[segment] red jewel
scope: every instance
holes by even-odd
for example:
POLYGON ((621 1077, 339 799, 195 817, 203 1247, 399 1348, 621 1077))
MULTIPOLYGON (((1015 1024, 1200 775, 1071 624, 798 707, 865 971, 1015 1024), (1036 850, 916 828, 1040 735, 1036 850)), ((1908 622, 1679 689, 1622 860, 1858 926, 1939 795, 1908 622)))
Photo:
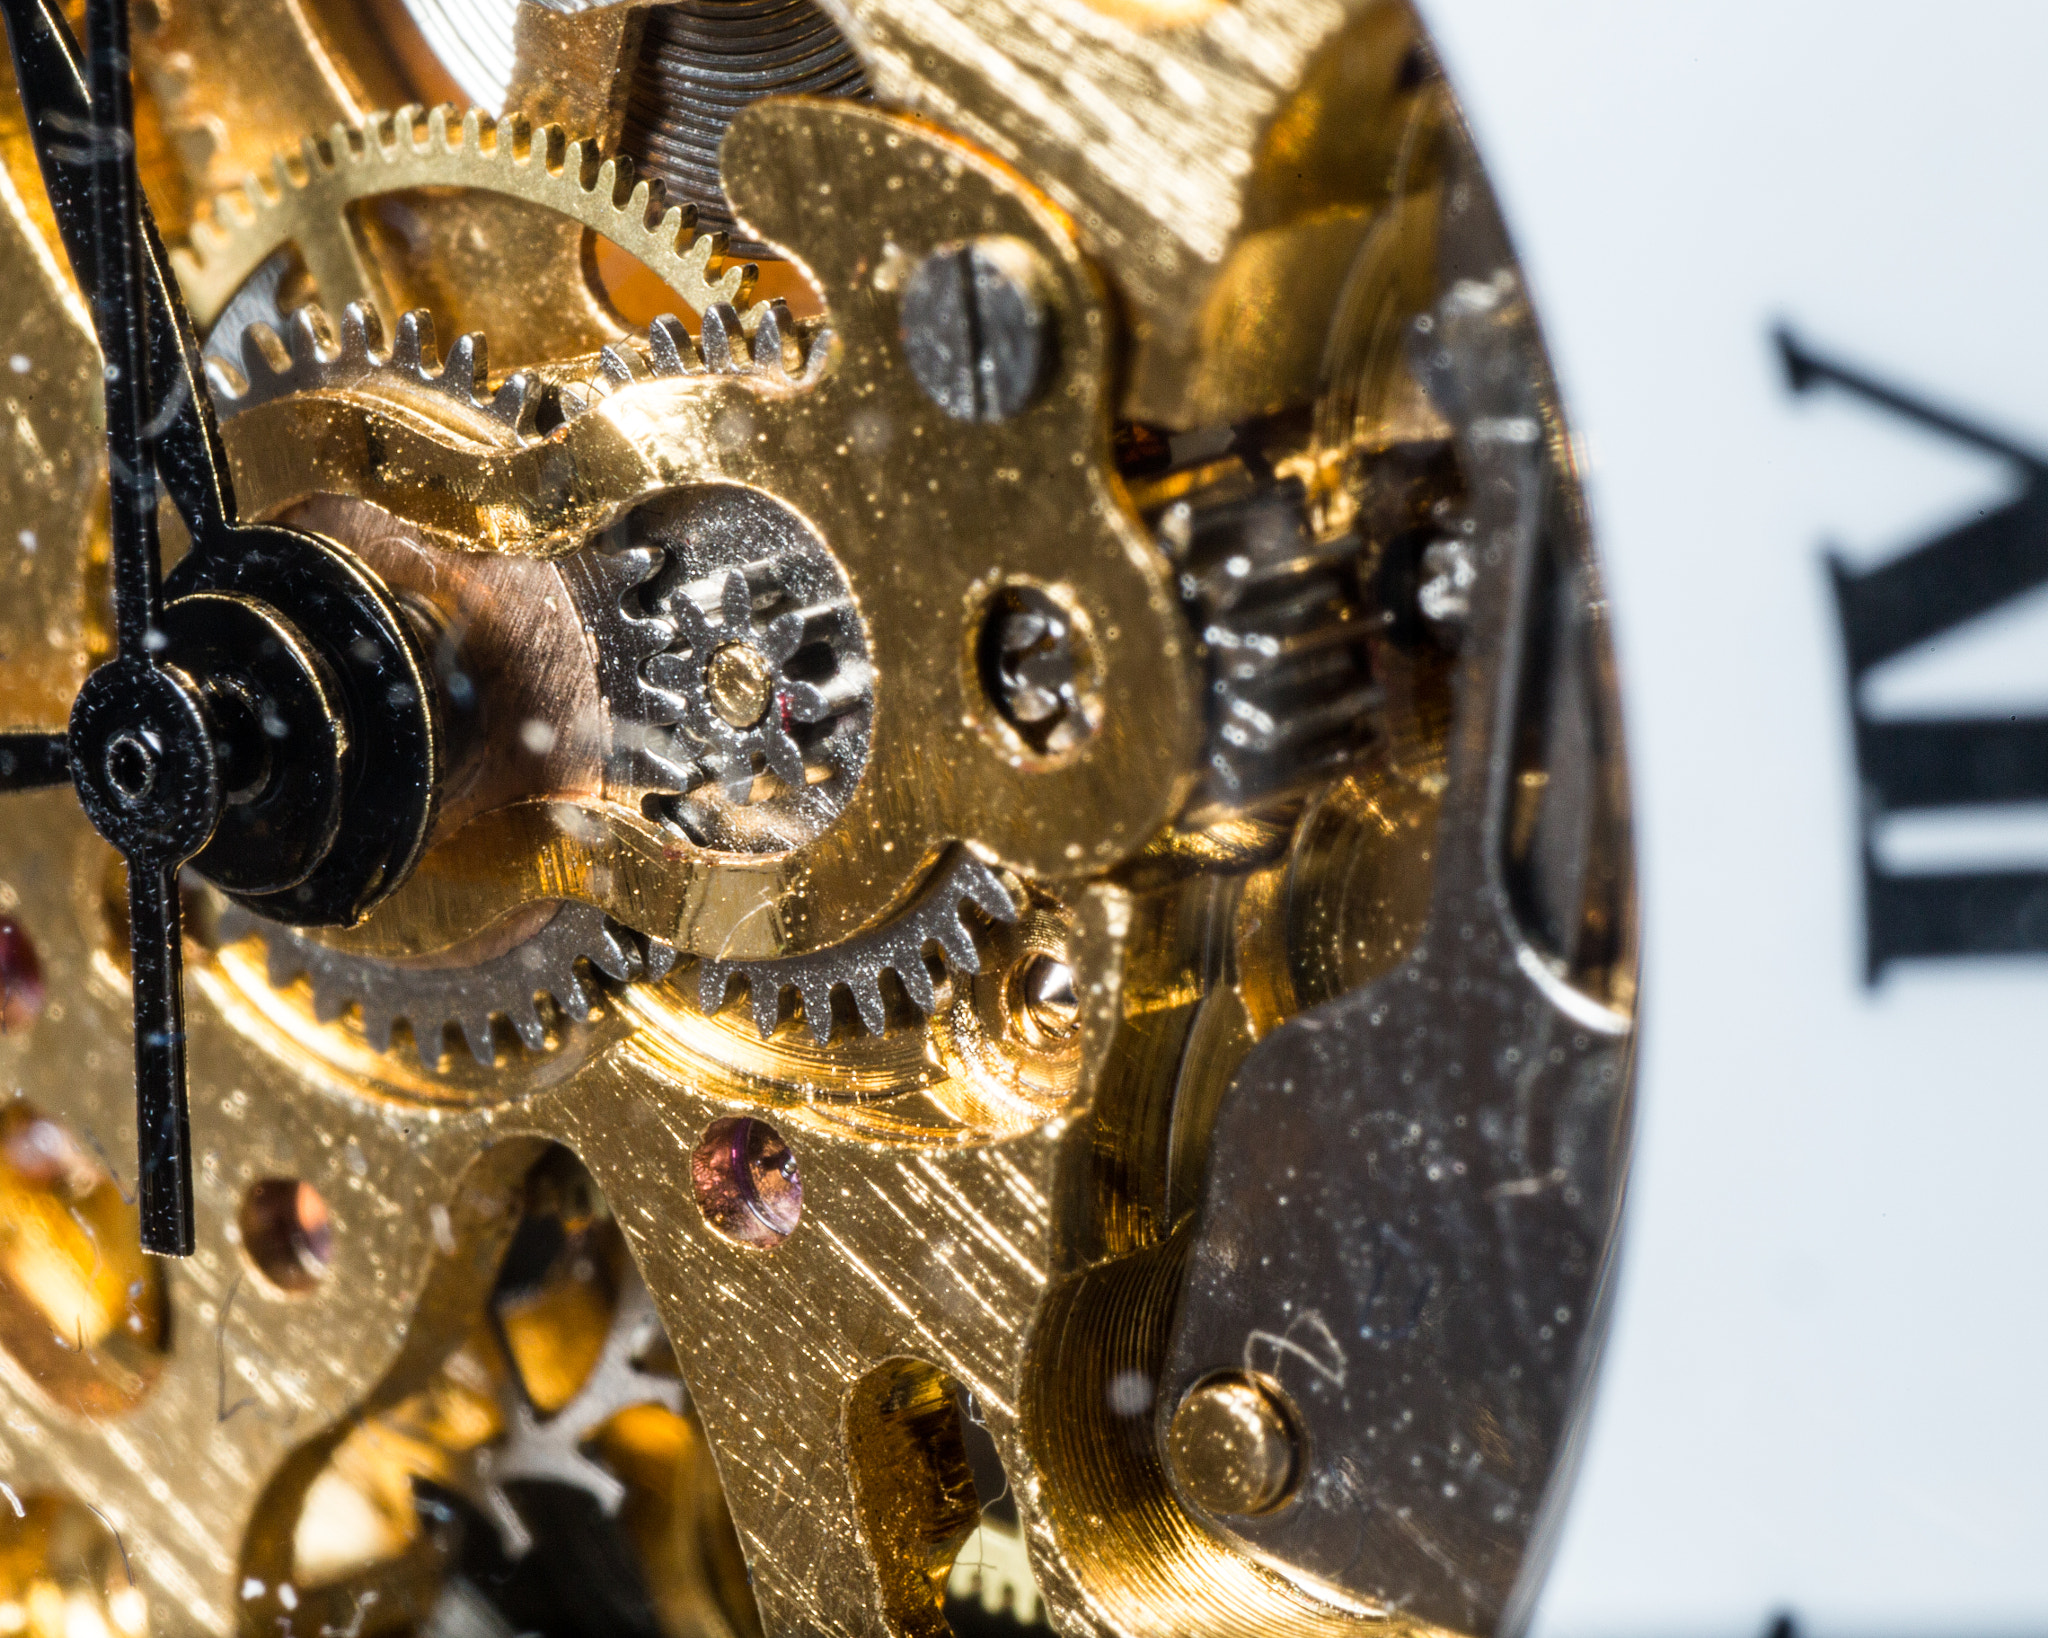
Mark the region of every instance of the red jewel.
POLYGON ((31 940, 24 930, 11 918, 0 918, 0 1034, 17 1033, 29 1027, 43 1011, 46 995, 40 963, 31 940))

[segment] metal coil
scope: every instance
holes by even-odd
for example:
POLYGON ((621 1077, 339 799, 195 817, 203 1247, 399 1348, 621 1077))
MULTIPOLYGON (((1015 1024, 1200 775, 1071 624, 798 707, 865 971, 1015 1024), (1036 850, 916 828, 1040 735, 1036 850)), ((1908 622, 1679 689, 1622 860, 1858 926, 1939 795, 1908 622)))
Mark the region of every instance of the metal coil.
POLYGON ((718 149, 726 130, 741 107, 763 96, 795 94, 865 98, 870 94, 864 71, 843 36, 812 0, 677 0, 650 9, 628 103, 623 149, 668 187, 672 197, 696 205, 702 230, 732 233, 735 252, 755 254, 763 248, 739 235, 718 180, 718 149))

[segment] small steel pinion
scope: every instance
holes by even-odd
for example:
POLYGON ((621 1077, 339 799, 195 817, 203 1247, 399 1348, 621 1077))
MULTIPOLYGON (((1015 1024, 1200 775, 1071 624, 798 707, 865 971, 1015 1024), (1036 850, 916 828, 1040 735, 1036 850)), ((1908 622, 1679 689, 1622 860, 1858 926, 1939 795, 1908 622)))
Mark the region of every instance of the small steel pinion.
POLYGON ((773 561, 765 561, 680 588, 662 600, 661 611, 676 623, 677 643, 646 662, 647 679, 676 701, 678 731, 692 743, 704 768, 723 788, 729 801, 746 802, 761 766, 794 791, 806 785, 806 755, 793 729, 821 725, 865 702, 869 692, 865 666, 835 663, 830 658, 830 641, 849 609, 841 600, 783 611, 761 620, 754 609, 757 595, 773 596, 780 590, 773 561), (792 674, 791 662, 804 650, 823 651, 832 668, 816 683, 792 674))

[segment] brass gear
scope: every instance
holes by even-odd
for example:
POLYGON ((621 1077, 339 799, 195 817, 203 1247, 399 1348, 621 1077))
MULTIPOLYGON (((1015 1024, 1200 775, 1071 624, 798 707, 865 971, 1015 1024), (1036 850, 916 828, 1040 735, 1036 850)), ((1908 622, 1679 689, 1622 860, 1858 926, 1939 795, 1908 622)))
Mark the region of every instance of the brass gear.
MULTIPOLYGON (((558 217, 556 226, 599 235, 651 271, 694 318, 718 302, 744 308, 755 277, 751 264, 719 266, 725 236, 695 233, 695 207, 668 204, 661 181, 636 178, 633 163, 555 125, 533 126, 522 118, 494 119, 480 110, 413 106, 371 116, 360 128, 339 124, 274 157, 268 182, 251 175, 239 188, 217 197, 171 258, 193 319, 203 332, 214 324, 235 296, 280 250, 295 249, 322 305, 334 313, 357 301, 371 304, 392 324, 402 311, 352 215, 365 202, 425 189, 459 189, 558 217)), ((538 247, 533 276, 508 269, 507 284, 574 277, 583 295, 580 256, 563 260, 559 236, 538 247)), ((528 289, 525 298, 537 308, 559 300, 560 292, 528 289)))
MULTIPOLYGON (((240 334, 241 368, 209 360, 229 441, 241 416, 262 405, 319 398, 343 413, 399 415, 434 429, 455 460, 538 444, 541 407, 572 415, 638 381, 710 373, 741 377, 755 369, 786 373, 781 339, 795 330, 778 302, 761 304, 751 349, 732 309, 717 303, 704 314, 701 347, 672 320, 657 320, 644 341, 605 348, 585 383, 553 384, 522 371, 493 382, 483 335, 459 336, 441 358, 429 313, 405 313, 387 349, 375 309, 352 303, 336 325, 315 305, 297 308, 280 335, 259 322, 240 334)), ((448 947, 409 961, 358 950, 345 930, 308 935, 232 910, 217 925, 223 941, 261 935, 273 989, 308 977, 312 1017, 328 1025, 354 1010, 372 1047, 391 1051, 394 1021, 407 1022, 425 1074, 442 1075, 448 1027, 458 1025, 476 1063, 488 1072, 502 1044, 501 1020, 532 1054, 556 1044, 538 998, 578 1021, 593 1011, 576 974, 581 961, 616 982, 666 977, 676 954, 659 940, 633 940, 591 904, 532 902, 448 947)), ((976 929, 1019 920, 1012 889, 971 853, 959 849, 897 914, 843 944, 794 958, 704 959, 686 989, 707 1018, 728 1010, 735 979, 745 988, 747 1014, 764 1041, 777 1029, 784 993, 800 995, 802 1026, 822 1050, 835 1032, 884 1035, 898 1022, 952 1011, 955 999, 937 984, 966 981, 982 971, 976 929), (909 1001, 912 1013, 890 1008, 882 988, 886 974, 909 1001), (961 917, 963 902, 981 913, 975 922, 961 917)), ((642 608, 647 589, 679 547, 601 544, 550 563, 509 564, 540 576, 525 592, 550 613, 528 612, 528 629, 573 618, 581 642, 566 646, 565 663, 580 670, 592 655, 603 719, 605 784, 621 778, 636 796, 645 777, 682 782, 688 741, 677 738, 675 698, 648 677, 694 634, 661 604, 642 608), (547 577, 559 571, 570 595, 562 599, 547 577)), ((460 633, 471 613, 460 586, 506 561, 402 544, 398 518, 351 537, 387 578, 448 633, 460 633)), ((588 824, 602 823, 602 807, 570 765, 553 770, 562 788, 531 792, 580 805, 588 824)), ((443 641, 466 677, 478 667, 443 641)), ((466 788, 459 761, 450 788, 466 788)))

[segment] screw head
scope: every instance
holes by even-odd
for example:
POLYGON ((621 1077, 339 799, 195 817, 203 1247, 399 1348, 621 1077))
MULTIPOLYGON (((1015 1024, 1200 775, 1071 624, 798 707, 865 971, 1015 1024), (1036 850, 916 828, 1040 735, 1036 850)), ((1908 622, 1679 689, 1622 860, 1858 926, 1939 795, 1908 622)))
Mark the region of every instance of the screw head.
POLYGON ((763 719, 771 702, 772 669, 766 657, 751 644, 735 641, 715 650, 705 668, 705 688, 713 710, 731 727, 744 730, 753 727, 763 719))
POLYGON ((1301 1472, 1298 1422, 1276 1386, 1243 1372, 1227 1371, 1203 1379, 1189 1390, 1174 1413, 1167 1436, 1167 1455, 1175 1478, 1186 1495, 1205 1511, 1222 1516, 1250 1516, 1273 1512, 1293 1495, 1301 1472))
POLYGON ((946 415, 962 421, 999 422, 1021 413, 1043 390, 1054 352, 1052 312, 1043 294, 1045 279, 1037 254, 1018 240, 985 238, 932 251, 914 270, 904 285, 901 306, 901 332, 907 365, 923 390, 946 415))

